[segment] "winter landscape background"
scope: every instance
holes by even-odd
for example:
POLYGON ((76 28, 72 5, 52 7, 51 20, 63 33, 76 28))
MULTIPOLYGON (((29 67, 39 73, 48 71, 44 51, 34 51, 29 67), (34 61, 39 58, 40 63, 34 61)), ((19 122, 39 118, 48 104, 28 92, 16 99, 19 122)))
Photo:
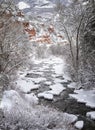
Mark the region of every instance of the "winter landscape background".
POLYGON ((0 130, 67 130, 95 130, 95 1, 93 0, 14 0, 0 0, 0 130))

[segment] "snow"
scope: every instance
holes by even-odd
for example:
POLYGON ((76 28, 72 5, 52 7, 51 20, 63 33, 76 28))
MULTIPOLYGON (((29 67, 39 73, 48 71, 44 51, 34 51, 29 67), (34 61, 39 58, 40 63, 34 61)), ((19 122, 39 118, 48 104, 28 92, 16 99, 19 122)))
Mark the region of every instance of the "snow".
POLYGON ((22 1, 18 3, 18 8, 21 10, 28 8, 30 8, 30 6, 26 3, 22 1))
POLYGON ((33 105, 34 104, 38 104, 39 100, 35 94, 33 93, 29 93, 31 94, 25 94, 25 98, 29 103, 33 105))
POLYGON ((42 77, 38 78, 31 78, 32 81, 38 84, 43 81, 46 81, 46 79, 42 77))
POLYGON ((18 17, 18 21, 22 22, 26 19, 20 17, 18 17))
MULTIPOLYGON (((32 106, 31 103, 26 102, 26 99, 25 99, 17 92, 13 90, 9 90, 11 91, 7 91, 4 93, 3 100, 2 99, 1 104, 3 104, 3 107, 2 107, 6 120, 9 120, 10 123, 10 120, 13 124, 16 121, 21 122, 19 123, 23 124, 23 127, 27 127, 25 126, 28 125, 32 128, 35 128, 32 126, 36 126, 35 130, 36 129, 38 129, 38 126, 42 128, 43 129, 47 129, 46 127, 53 122, 56 124, 56 127, 52 129, 55 130, 67 130, 68 128, 68 124, 69 124, 77 118, 76 116, 64 113, 54 109, 55 108, 46 107, 48 106, 38 105, 32 106), (10 101, 8 105, 8 102, 7 104, 5 103, 9 100, 10 101), (5 100, 4 98, 5 96, 5 100)), ((28 99, 32 101, 32 100, 29 95, 28 99)))
POLYGON ((51 2, 47 0, 37 0, 36 3, 36 4, 35 8, 39 8, 37 9, 42 8, 53 8, 54 6, 55 5, 51 2))
POLYGON ((47 91, 46 91, 42 93, 39 93, 38 96, 39 98, 43 98, 49 100, 53 100, 53 95, 51 94, 47 91))
POLYGON ((67 117, 68 117, 68 121, 71 123, 73 123, 77 121, 78 119, 78 117, 77 116, 72 114, 64 113, 64 116, 67 117))
POLYGON ((75 82, 70 83, 68 86, 67 84, 68 88, 76 88, 77 87, 75 82))
POLYGON ((59 59, 58 60, 57 64, 54 65, 53 68, 55 72, 55 73, 60 75, 63 74, 63 61, 59 59))
POLYGON ((51 85, 52 83, 50 81, 46 81, 45 84, 47 85, 51 85))
POLYGON ((15 102, 17 102, 17 100, 16 96, 19 97, 19 95, 16 91, 12 90, 8 90, 10 91, 4 91, 3 97, 0 105, 0 108, 6 110, 7 108, 7 111, 11 111, 12 105, 13 105, 12 102, 9 97, 14 96, 15 102), (15 93, 15 94, 14 95, 14 93, 15 93))
POLYGON ((74 126, 78 129, 81 130, 83 128, 84 124, 84 122, 82 121, 77 121, 74 126))
POLYGON ((77 90, 73 91, 77 94, 70 94, 70 97, 72 97, 76 99, 77 99, 78 102, 81 102, 86 104, 86 106, 88 106, 92 108, 95 108, 95 90, 87 90, 79 89, 81 90, 77 90))
POLYGON ((95 120, 95 111, 90 111, 92 112, 87 112, 86 116, 92 118, 90 119, 95 120))
POLYGON ((61 92, 67 88, 63 87, 63 85, 59 83, 56 84, 52 85, 51 85, 48 87, 52 90, 41 92, 43 93, 39 93, 38 96, 39 98, 43 97, 44 99, 53 100, 53 95, 58 95, 56 96, 60 95, 61 92))
POLYGON ((48 87, 52 90, 48 91, 48 92, 54 95, 60 95, 61 92, 67 88, 63 87, 63 85, 59 83, 57 83, 48 87))
POLYGON ((6 97, 5 95, 4 95, 0 104, 0 108, 2 109, 6 109, 7 107, 7 111, 11 111, 10 110, 12 107, 12 102, 7 98, 6 97))
POLYGON ((26 103, 27 105, 32 104, 30 105, 38 104, 38 100, 39 101, 37 97, 34 93, 28 94, 21 94, 20 92, 20 95, 17 91, 13 90, 8 90, 10 91, 5 91, 3 95, 2 102, 1 100, 0 108, 6 110, 7 108, 7 111, 11 111, 11 110, 14 105, 15 102, 17 106, 18 105, 20 105, 17 103, 26 103))
POLYGON ((39 85, 35 85, 32 80, 33 79, 26 78, 24 79, 19 79, 16 81, 17 87, 21 90, 26 93, 32 90, 40 88, 39 87, 39 85))
POLYGON ((63 80, 59 78, 55 78, 54 81, 56 83, 62 83, 63 81, 63 80))

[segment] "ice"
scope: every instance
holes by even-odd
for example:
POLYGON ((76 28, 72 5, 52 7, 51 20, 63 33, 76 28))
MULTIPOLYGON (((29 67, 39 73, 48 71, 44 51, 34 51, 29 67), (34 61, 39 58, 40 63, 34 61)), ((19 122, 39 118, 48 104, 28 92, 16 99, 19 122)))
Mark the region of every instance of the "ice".
POLYGON ((95 120, 95 111, 90 111, 92 112, 87 112, 86 116, 92 118, 90 119, 95 120))
POLYGON ((74 126, 78 129, 81 130, 83 128, 84 124, 84 122, 82 121, 77 121, 74 126))
POLYGON ((86 90, 80 89, 82 90, 77 90, 73 91, 77 94, 70 94, 70 97, 72 97, 76 99, 77 99, 78 102, 82 102, 86 104, 86 106, 88 106, 92 108, 95 108, 95 90, 86 90))

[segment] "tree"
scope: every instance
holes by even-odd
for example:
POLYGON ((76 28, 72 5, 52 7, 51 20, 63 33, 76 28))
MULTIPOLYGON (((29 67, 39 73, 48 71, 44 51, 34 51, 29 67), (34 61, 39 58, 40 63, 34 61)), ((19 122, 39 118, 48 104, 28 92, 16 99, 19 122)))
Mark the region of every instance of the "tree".
MULTIPOLYGON (((60 6, 57 6, 57 8, 62 11, 58 11, 57 9, 57 13, 59 13, 59 19, 61 27, 62 29, 63 27, 63 32, 65 33, 67 38, 70 45, 70 49, 72 58, 73 66, 75 70, 75 73, 76 81, 80 82, 85 86, 89 86, 89 84, 92 84, 93 87, 95 83, 95 41, 94 43, 95 39, 95 1, 93 0, 86 1, 82 0, 81 1, 75 0, 77 1, 72 1, 72 3, 68 6, 63 6, 63 8, 60 8, 60 6), (75 50, 71 47, 74 45, 76 49, 75 50)), ((62 7, 61 3, 60 4, 62 7)))
POLYGON ((2 2, 0 6, 0 73, 4 72, 7 73, 9 72, 16 67, 17 67, 22 64, 25 59, 26 61, 26 56, 28 56, 28 54, 27 54, 29 50, 28 42, 28 38, 25 33, 21 22, 18 21, 18 17, 17 16, 18 10, 14 3, 12 2, 14 1, 8 0, 7 2, 5 1, 2 2))

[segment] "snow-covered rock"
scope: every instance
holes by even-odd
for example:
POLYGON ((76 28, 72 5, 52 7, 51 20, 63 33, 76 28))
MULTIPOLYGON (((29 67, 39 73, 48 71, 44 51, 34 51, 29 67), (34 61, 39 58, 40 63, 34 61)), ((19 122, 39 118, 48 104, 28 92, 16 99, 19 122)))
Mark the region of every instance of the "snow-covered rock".
POLYGON ((54 95, 60 95, 61 92, 66 89, 62 84, 58 83, 55 84, 48 87, 52 90, 48 91, 48 92, 54 95))
POLYGON ((87 112, 86 116, 92 118, 90 119, 95 120, 95 111, 90 111, 92 112, 87 112))
POLYGON ((53 100, 53 94, 51 94, 46 91, 42 93, 39 93, 38 96, 40 98, 44 97, 42 98, 49 100, 53 100))
POLYGON ((92 90, 87 90, 79 89, 81 90, 77 90, 73 91, 76 93, 74 94, 70 94, 70 97, 74 98, 79 102, 85 103, 87 107, 88 106, 92 108, 95 108, 95 90, 94 89, 92 90))
POLYGON ((47 85, 51 85, 52 83, 50 81, 46 81, 45 84, 47 85))
POLYGON ((77 121, 74 126, 76 126, 74 127, 80 130, 83 128, 84 124, 84 122, 82 121, 77 121))
POLYGON ((59 78, 55 78, 54 81, 56 83, 62 83, 63 81, 63 80, 59 78))
POLYGON ((64 116, 67 117, 68 117, 68 122, 73 123, 77 121, 78 119, 78 117, 77 116, 72 114, 64 113, 64 116))
POLYGON ((17 87, 18 88, 22 91, 26 93, 32 90, 40 88, 39 87, 39 85, 35 85, 32 81, 33 80, 29 78, 25 78, 23 79, 19 79, 16 81, 17 87))
POLYGON ((42 77, 38 77, 40 78, 31 78, 31 79, 33 82, 38 84, 43 81, 46 81, 46 79, 42 77))

